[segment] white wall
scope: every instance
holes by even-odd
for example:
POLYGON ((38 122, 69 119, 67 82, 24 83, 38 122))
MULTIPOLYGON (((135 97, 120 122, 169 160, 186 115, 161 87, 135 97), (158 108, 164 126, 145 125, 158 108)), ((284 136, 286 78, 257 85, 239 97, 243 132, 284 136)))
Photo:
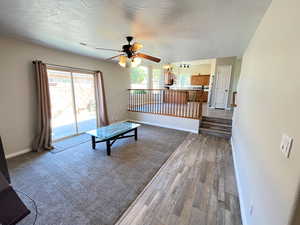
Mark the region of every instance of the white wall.
POLYGON ((127 70, 123 69, 116 64, 105 62, 101 60, 77 55, 36 45, 18 40, 4 37, 0 37, 0 130, 0 134, 3 140, 6 154, 10 155, 22 150, 30 148, 35 133, 36 121, 36 92, 35 79, 32 61, 38 59, 50 63, 62 65, 89 69, 94 70, 101 70, 104 75, 105 88, 107 97, 109 117, 110 121, 123 120, 127 118, 127 89, 129 86, 129 76, 127 70))
POLYGON ((297 199, 296 195, 300 179, 300 147, 299 143, 300 137, 299 121, 300 109, 299 101, 300 97, 300 70, 299 64, 300 41, 300 12, 300 0, 273 0, 246 51, 243 57, 241 76, 238 86, 237 107, 234 114, 233 131, 233 143, 240 187, 243 194, 240 198, 244 211, 245 225, 288 225, 297 199), (280 151, 281 136, 284 132, 294 138, 293 147, 290 158, 286 159, 280 151), (253 216, 249 214, 250 205, 254 205, 253 216))
POLYGON ((131 120, 141 122, 147 124, 169 128, 174 129, 187 131, 189 132, 198 133, 199 124, 199 120, 175 117, 145 113, 134 112, 130 112, 128 113, 130 121, 131 120))
POLYGON ((174 74, 181 74, 181 73, 193 75, 207 75, 211 73, 211 64, 206 64, 190 65, 190 67, 188 68, 180 68, 180 66, 176 64, 173 64, 172 66, 174 74))

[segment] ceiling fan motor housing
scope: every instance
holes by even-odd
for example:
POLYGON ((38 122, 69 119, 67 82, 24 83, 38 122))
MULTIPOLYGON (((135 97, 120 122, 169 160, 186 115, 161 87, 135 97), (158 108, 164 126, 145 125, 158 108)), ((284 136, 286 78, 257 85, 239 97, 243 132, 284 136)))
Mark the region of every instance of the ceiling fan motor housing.
MULTIPOLYGON (((142 58, 158 63, 162 60, 161 59, 145 54, 137 52, 144 47, 143 46, 143 45, 139 43, 135 42, 134 44, 131 44, 134 38, 131 36, 127 36, 126 39, 128 42, 128 44, 122 46, 122 50, 111 49, 105 48, 97 48, 95 49, 102 50, 116 51, 120 53, 122 53, 121 54, 111 57, 108 59, 113 59, 117 57, 121 58, 120 59, 120 65, 123 66, 125 65, 123 61, 125 60, 126 62, 126 57, 131 60, 131 61, 136 63, 136 62, 142 60, 139 58, 142 58)), ((85 45, 83 42, 82 45, 85 45)))
POLYGON ((131 49, 132 45, 128 44, 129 45, 123 45, 123 51, 127 54, 128 58, 131 58, 134 54, 134 53, 131 49))
POLYGON ((129 43, 130 45, 130 43, 133 39, 133 37, 131 36, 127 36, 126 38, 129 43))

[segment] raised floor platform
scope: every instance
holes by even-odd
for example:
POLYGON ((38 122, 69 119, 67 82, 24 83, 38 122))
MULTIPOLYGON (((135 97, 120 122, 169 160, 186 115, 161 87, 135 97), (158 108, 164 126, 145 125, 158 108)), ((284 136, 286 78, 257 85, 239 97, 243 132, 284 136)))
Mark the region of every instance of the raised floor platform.
POLYGON ((208 103, 203 103, 202 108, 202 115, 206 117, 222 118, 225 119, 232 119, 233 113, 233 111, 231 110, 209 108, 207 104, 208 103))

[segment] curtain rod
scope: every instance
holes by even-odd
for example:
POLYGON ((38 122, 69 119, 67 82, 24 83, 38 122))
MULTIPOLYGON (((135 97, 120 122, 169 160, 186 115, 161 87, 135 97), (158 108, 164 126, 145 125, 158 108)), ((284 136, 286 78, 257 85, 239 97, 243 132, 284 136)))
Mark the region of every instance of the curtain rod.
MULTIPOLYGON (((93 72, 93 73, 96 72, 101 72, 97 70, 92 70, 83 68, 79 68, 67 66, 64 66, 55 64, 45 63, 48 67, 49 66, 58 67, 71 69, 78 70, 93 72)), ((37 61, 32 61, 33 64, 37 63, 35 62, 37 61)))

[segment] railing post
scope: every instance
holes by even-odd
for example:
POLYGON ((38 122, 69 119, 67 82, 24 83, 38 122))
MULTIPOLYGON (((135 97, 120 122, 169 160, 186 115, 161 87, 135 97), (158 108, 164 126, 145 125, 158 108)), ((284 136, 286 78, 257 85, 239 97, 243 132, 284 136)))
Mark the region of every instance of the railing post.
POLYGON ((204 90, 200 90, 202 91, 198 91, 200 92, 199 101, 199 107, 198 111, 199 115, 199 120, 202 120, 202 108, 203 100, 202 102, 203 98, 204 90))
POLYGON ((232 99, 232 103, 231 106, 233 107, 237 107, 236 101, 236 97, 237 93, 235 90, 233 93, 232 99))

